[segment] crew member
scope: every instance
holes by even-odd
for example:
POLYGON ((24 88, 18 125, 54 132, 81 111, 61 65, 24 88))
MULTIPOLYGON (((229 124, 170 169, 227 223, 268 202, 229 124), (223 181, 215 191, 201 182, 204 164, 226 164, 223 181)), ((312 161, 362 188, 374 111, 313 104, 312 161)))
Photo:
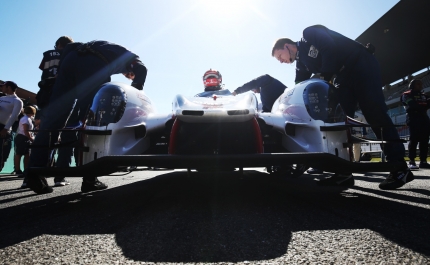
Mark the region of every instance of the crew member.
POLYGON ((12 137, 11 132, 11 128, 20 113, 23 106, 23 102, 15 93, 18 87, 16 83, 11 81, 5 81, 1 86, 3 93, 7 95, 0 98, 0 162, 0 171, 1 171, 9 155, 11 148, 12 137))
MULTIPOLYGON (((40 89, 36 96, 37 103, 39 108, 45 108, 49 102, 56 76, 57 76, 58 68, 60 60, 61 52, 66 45, 73 42, 73 38, 66 36, 61 36, 56 42, 53 50, 49 50, 43 53, 43 57, 38 69, 42 70, 41 80, 38 84, 40 89)), ((40 110, 36 115, 40 116, 40 110)))
POLYGON ((286 87, 283 83, 267 74, 259 77, 245 84, 233 91, 232 95, 236 96, 238 94, 246 92, 251 90, 255 93, 260 93, 260 97, 261 99, 263 112, 270 112, 274 103, 279 96, 283 93, 286 87))
MULTIPOLYGON (((75 124, 84 119, 95 95, 102 84, 110 81, 111 74, 130 73, 134 73, 134 78, 131 85, 142 91, 146 79, 147 69, 140 60, 138 56, 122 46, 102 40, 97 40, 86 43, 70 43, 63 49, 60 61, 57 79, 54 85, 49 104, 40 125, 40 131, 35 137, 34 145, 42 145, 48 146, 50 137, 47 131, 61 129, 67 124, 75 124), (69 117, 76 98, 77 102, 73 112, 69 117)), ((38 194, 49 193, 53 191, 48 185, 44 177, 33 175, 26 170, 25 174, 28 176, 28 186, 38 194)), ((31 153, 30 158, 29 167, 42 167, 47 166, 49 158, 49 150, 44 148, 34 148, 31 153)), ((83 192, 105 189, 107 186, 94 177, 85 177, 80 190, 83 192)), ((53 142, 57 137, 58 133, 54 132, 51 138, 53 142)))
MULTIPOLYGON (((278 39, 272 49, 272 54, 279 62, 291 64, 296 61, 296 83, 309 79, 313 73, 318 73, 327 81, 333 80, 336 87, 342 109, 347 116, 354 117, 355 108, 358 103, 367 121, 371 126, 377 137, 381 140, 381 127, 384 140, 392 141, 386 144, 384 149, 387 161, 402 165, 403 170, 390 172, 387 178, 379 185, 379 189, 396 189, 413 180, 414 176, 408 168, 404 158, 405 151, 403 145, 399 140, 398 133, 387 113, 387 108, 382 91, 382 86, 379 65, 373 54, 374 50, 370 44, 368 49, 361 44, 321 25, 315 25, 305 29, 301 40, 297 42, 287 38, 278 39)), ((336 174, 332 177, 319 181, 323 185, 354 185, 352 174, 336 174)))
POLYGON ((419 142, 420 160, 419 168, 430 168, 430 166, 427 162, 428 145, 430 133, 430 120, 427 114, 427 111, 430 107, 430 98, 422 92, 423 86, 421 80, 414 79, 409 84, 409 89, 401 95, 401 103, 405 106, 407 114, 406 118, 406 122, 409 128, 410 136, 408 147, 408 156, 410 160, 409 164, 409 168, 413 170, 418 169, 415 161, 417 145, 419 142))

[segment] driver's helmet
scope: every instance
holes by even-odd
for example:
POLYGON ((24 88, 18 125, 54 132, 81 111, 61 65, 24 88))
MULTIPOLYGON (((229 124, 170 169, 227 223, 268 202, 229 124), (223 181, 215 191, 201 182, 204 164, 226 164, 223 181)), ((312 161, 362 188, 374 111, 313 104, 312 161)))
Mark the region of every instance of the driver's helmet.
POLYGON ((206 71, 203 76, 203 80, 205 91, 212 91, 221 90, 222 76, 219 71, 210 69, 211 70, 206 71))

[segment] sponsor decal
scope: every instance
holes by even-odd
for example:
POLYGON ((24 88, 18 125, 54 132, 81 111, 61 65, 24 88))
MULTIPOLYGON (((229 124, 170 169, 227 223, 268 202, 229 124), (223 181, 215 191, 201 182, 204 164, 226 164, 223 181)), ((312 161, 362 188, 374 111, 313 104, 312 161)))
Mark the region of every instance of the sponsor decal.
POLYGON ((203 109, 209 109, 222 108, 223 106, 223 104, 211 104, 205 103, 207 104, 203 104, 203 109))
POLYGON ((318 51, 312 44, 309 50, 308 56, 309 56, 313 58, 317 58, 318 54, 319 51, 318 51))
POLYGON ((111 106, 115 107, 120 106, 120 105, 122 101, 122 96, 112 96, 111 101, 111 106))
POLYGON ((321 112, 320 111, 319 107, 317 106, 314 107, 314 112, 317 113, 321 112))
POLYGON ((218 79, 214 78, 212 78, 204 80, 204 85, 207 86, 215 86, 219 84, 219 83, 218 79))
POLYGON ((319 102, 318 93, 309 93, 308 96, 309 103, 314 104, 318 104, 319 102))

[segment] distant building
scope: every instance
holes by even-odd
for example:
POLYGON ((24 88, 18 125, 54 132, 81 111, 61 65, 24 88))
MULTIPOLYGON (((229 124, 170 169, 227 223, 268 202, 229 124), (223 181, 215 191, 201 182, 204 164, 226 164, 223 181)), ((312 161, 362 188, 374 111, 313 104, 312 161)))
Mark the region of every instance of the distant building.
MULTIPOLYGON (((29 91, 20 87, 18 87, 15 93, 16 93, 19 98, 25 103, 23 104, 29 103, 34 105, 37 103, 36 98, 36 93, 29 91)), ((4 81, 5 80, 0 80, 0 81, 4 81)))

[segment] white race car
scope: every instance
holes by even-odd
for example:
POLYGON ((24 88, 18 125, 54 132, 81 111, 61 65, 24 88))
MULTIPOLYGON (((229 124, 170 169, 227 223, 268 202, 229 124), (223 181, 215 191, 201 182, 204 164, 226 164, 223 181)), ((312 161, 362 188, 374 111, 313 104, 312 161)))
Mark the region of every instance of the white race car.
POLYGON ((76 167, 68 168, 32 168, 34 173, 47 176, 61 174, 65 176, 80 176, 91 175, 100 176, 115 172, 120 168, 128 166, 143 166, 167 168, 177 168, 224 169, 254 167, 275 167, 288 168, 291 175, 300 176, 307 167, 314 167, 325 171, 342 173, 365 172, 389 172, 403 166, 391 163, 362 163, 352 162, 352 150, 353 139, 349 132, 351 127, 364 126, 357 123, 350 124, 339 106, 334 87, 327 82, 317 79, 311 79, 298 84, 293 88, 285 90, 275 103, 270 113, 259 112, 257 99, 252 92, 234 96, 227 90, 205 92, 193 97, 176 96, 172 104, 172 113, 161 115, 155 113, 151 102, 144 92, 122 83, 105 83, 95 96, 86 124, 81 131, 81 144, 76 148, 81 154, 76 167))

